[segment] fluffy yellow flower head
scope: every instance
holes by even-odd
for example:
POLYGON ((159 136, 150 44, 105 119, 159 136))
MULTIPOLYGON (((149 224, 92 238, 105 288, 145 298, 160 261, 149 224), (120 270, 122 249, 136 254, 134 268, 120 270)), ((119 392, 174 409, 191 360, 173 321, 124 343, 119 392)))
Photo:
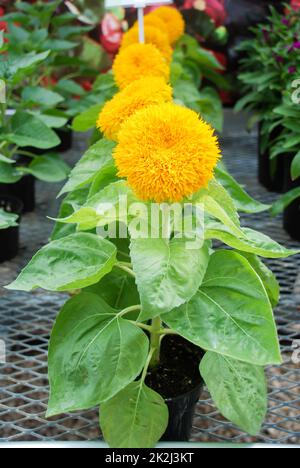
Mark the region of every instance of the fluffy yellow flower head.
POLYGON ((170 43, 173 44, 184 34, 185 27, 185 23, 182 14, 175 8, 168 6, 163 6, 158 8, 151 12, 148 16, 156 16, 163 20, 165 24, 166 30, 168 34, 170 43))
MULTIPOLYGON (((145 29, 145 44, 152 44, 157 47, 157 48, 168 62, 170 62, 172 57, 172 49, 169 42, 169 38, 167 34, 160 30, 155 27, 146 25, 144 29, 145 29)), ((121 51, 127 47, 132 44, 139 43, 139 33, 138 28, 134 27, 126 32, 123 37, 121 45, 121 51)))
MULTIPOLYGON (((166 30, 166 26, 165 22, 158 16, 149 14, 144 17, 144 25, 147 26, 151 26, 156 28, 163 32, 168 34, 168 32, 166 30)), ((136 21, 133 26, 134 28, 138 28, 138 22, 136 21)))
POLYGON ((214 130, 193 111, 172 103, 167 103, 148 107, 136 113, 124 123, 118 136, 119 142, 114 152, 115 159, 119 177, 126 178, 129 185, 140 199, 158 202, 168 202, 179 201, 206 186, 213 177, 214 169, 220 157, 220 151, 217 138, 214 134, 214 130))
POLYGON ((100 114, 97 122, 97 126, 104 134, 108 139, 117 140, 118 138, 118 134, 123 123, 136 112, 150 105, 159 104, 172 101, 172 88, 165 82, 163 78, 155 77, 146 77, 139 80, 137 80, 115 95, 112 100, 106 103, 100 114))
POLYGON ((167 64, 164 58, 157 48, 151 44, 133 44, 120 51, 115 60, 113 66, 113 71, 115 80, 120 89, 123 89, 131 83, 140 78, 148 76, 154 76, 161 77, 168 81, 170 73, 170 68, 167 64))

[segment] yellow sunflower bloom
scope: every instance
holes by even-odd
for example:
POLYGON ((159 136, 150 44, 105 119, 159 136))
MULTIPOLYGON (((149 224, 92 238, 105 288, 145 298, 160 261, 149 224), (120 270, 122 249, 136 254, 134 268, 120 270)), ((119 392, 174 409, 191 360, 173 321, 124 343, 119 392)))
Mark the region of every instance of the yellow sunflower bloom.
MULTIPOLYGON (((159 16, 151 15, 146 15, 144 18, 144 25, 147 26, 151 26, 156 28, 163 32, 165 35, 166 33, 166 27, 165 23, 159 16)), ((138 28, 138 22, 136 21, 133 26, 134 28, 138 28)))
POLYGON ((158 8, 151 12, 148 16, 156 16, 163 20, 169 37, 170 43, 173 44, 184 34, 185 27, 185 23, 182 14, 175 8, 168 6, 163 6, 158 8))
POLYGON ((148 76, 162 77, 168 82, 170 74, 170 68, 167 64, 165 59, 155 46, 151 44, 133 44, 120 51, 116 57, 113 66, 113 71, 115 80, 120 89, 123 89, 131 83, 140 78, 148 76))
POLYGON ((97 122, 97 126, 104 134, 108 139, 117 140, 118 138, 118 134, 123 123, 136 112, 150 105, 159 104, 172 101, 172 88, 165 82, 163 78, 155 77, 147 77, 135 81, 124 89, 115 95, 112 100, 106 103, 100 114, 97 122))
POLYGON ((159 203, 180 201, 207 185, 213 177, 215 167, 220 157, 220 151, 217 138, 212 127, 201 119, 196 112, 172 103, 166 103, 160 105, 148 107, 136 113, 124 123, 118 137, 119 142, 114 152, 115 159, 119 177, 126 178, 130 186, 140 199, 154 201, 159 203))
MULTIPOLYGON (((170 62, 172 57, 172 49, 169 42, 169 38, 167 34, 152 26, 147 26, 146 24, 145 29, 145 44, 152 44, 157 47, 157 48, 168 62, 170 62)), ((127 47, 132 44, 139 43, 139 33, 138 28, 133 27, 126 32, 123 37, 121 45, 121 50, 123 50, 127 47)))

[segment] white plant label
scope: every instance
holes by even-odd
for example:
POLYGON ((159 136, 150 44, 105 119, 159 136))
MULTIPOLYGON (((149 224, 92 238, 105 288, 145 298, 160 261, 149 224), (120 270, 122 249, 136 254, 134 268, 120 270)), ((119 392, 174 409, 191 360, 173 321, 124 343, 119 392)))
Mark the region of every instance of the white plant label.
POLYGON ((138 8, 142 7, 143 8, 147 6, 158 4, 163 4, 172 3, 172 0, 121 0, 105 0, 105 7, 109 9, 109 8, 122 7, 134 7, 138 8))

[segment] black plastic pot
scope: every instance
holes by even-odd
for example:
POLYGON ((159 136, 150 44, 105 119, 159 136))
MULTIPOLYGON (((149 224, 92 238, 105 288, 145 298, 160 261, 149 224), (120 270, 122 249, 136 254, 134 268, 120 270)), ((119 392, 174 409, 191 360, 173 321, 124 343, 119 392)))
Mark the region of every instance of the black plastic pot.
MULTIPOLYGON (((275 170, 272 170, 272 162, 270 158, 270 154, 269 149, 263 152, 261 150, 261 123, 258 129, 258 178, 260 183, 269 191, 274 192, 281 193, 283 189, 283 181, 284 163, 285 155, 279 155, 276 159, 276 166, 275 170)), ((281 132, 281 128, 277 127, 276 129, 271 132, 269 137, 269 141, 271 141, 278 137, 281 132)))
POLYGON ((0 184, 0 194, 12 196, 20 200, 23 204, 23 213, 33 212, 35 208, 35 179, 32 175, 28 174, 23 176, 21 180, 13 184, 0 184))
MULTIPOLYGON (((284 228, 293 239, 300 241, 300 197, 290 204, 284 211, 283 220, 284 228)), ((285 159, 284 176, 284 191, 287 192, 293 189, 300 187, 300 179, 292 181, 290 173, 291 165, 293 159, 295 155, 286 155, 285 159)))
POLYGON ((195 412, 195 408, 198 401, 203 390, 203 382, 201 382, 195 389, 181 396, 166 400, 169 411, 169 423, 166 431, 161 440, 164 441, 189 441, 191 436, 193 419, 195 412))
MULTIPOLYGON (((19 248, 19 225, 14 227, 10 227, 6 229, 0 229, 0 263, 11 260, 18 254, 19 248)), ((0 208, 1 208, 10 213, 14 213, 19 215, 19 223, 23 207, 22 202, 16 198, 9 196, 4 195, 0 195, 0 208)))
POLYGON ((57 129, 56 132, 57 134, 61 141, 61 142, 57 147, 53 148, 53 151, 64 152, 68 151, 72 148, 73 138, 73 133, 72 129, 68 127, 63 127, 65 128, 57 129))

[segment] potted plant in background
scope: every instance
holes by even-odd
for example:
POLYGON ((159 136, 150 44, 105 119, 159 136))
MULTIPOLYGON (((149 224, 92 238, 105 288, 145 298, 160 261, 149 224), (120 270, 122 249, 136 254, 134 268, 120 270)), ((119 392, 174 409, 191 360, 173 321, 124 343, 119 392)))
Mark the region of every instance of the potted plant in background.
MULTIPOLYGON (((21 102, 19 92, 28 77, 32 77, 34 71, 38 72, 39 63, 48 56, 49 50, 39 54, 30 53, 20 56, 12 54, 8 59, 6 54, 1 54, 0 74, 6 88, 6 103, 1 105, 1 127, 0 140, 1 151, 0 172, 1 192, 5 194, 9 193, 20 198, 24 203, 24 212, 34 210, 34 187, 33 180, 29 175, 35 176, 44 181, 61 181, 67 176, 68 166, 54 154, 46 154, 38 156, 29 149, 36 148, 45 152, 59 144, 59 138, 49 125, 37 113, 34 109, 27 108, 28 101, 33 102, 39 100, 57 98, 57 96, 45 90, 33 89, 30 85, 23 87, 22 92, 23 99, 21 102), (23 160, 22 156, 30 157, 30 163, 23 160)), ((44 115, 46 120, 48 116, 47 110, 44 115)))
MULTIPOLYGON (((42 248, 8 288, 27 291, 40 287, 50 291, 66 291, 74 296, 62 307, 52 331, 49 353, 49 373, 51 388, 48 416, 100 405, 100 425, 108 445, 117 448, 145 448, 154 446, 160 438, 176 440, 189 439, 193 410, 204 380, 222 414, 250 434, 258 434, 267 409, 267 392, 263 367, 270 364, 281 364, 281 358, 272 308, 278 302, 279 288, 274 277, 259 257, 280 258, 293 254, 263 234, 240 226, 237 204, 246 211, 262 209, 255 206, 218 163, 221 156, 218 141, 211 126, 199 117, 195 111, 172 102, 171 89, 162 76, 146 76, 127 85, 103 106, 98 122, 100 130, 114 140, 101 138, 83 156, 71 173, 62 193, 68 193, 68 202, 64 201, 59 222, 71 229, 56 231, 57 239, 42 248), (233 250, 213 249, 213 240, 221 240, 233 250), (217 177, 225 181, 234 195, 234 200, 217 177), (149 91, 149 79, 153 86, 153 96, 149 91)), ((128 67, 128 54, 122 51, 114 71, 116 82, 128 67)), ((148 44, 139 44, 140 58, 144 64, 148 44)))
POLYGON ((21 215, 23 208, 22 202, 19 200, 10 196, 0 195, 0 245, 4 247, 0 249, 0 263, 6 261, 10 260, 15 257, 18 253, 19 247, 19 224, 21 215))
POLYGON ((274 153, 284 153, 284 195, 275 202, 272 208, 271 212, 274 216, 284 211, 284 227, 291 237, 300 241, 299 209, 300 207, 300 137, 299 125, 300 111, 299 102, 293 98, 292 94, 298 90, 292 90, 285 93, 282 104, 274 110, 278 117, 278 123, 284 128, 280 135, 273 148, 274 153))
POLYGON ((237 111, 244 109, 250 110, 252 114, 250 126, 259 121, 259 180, 267 189, 280 192, 283 188, 283 180, 282 176, 284 163, 283 151, 276 146, 277 139, 279 139, 283 129, 282 124, 278 125, 278 115, 273 110, 281 105, 284 91, 291 89, 294 78, 294 73, 298 66, 298 56, 295 46, 295 39, 299 34, 299 20, 297 20, 297 13, 289 13, 284 17, 272 8, 268 23, 253 28, 254 37, 241 43, 238 50, 245 56, 241 61, 241 72, 238 78, 243 85, 242 92, 242 97, 235 107, 237 111))

